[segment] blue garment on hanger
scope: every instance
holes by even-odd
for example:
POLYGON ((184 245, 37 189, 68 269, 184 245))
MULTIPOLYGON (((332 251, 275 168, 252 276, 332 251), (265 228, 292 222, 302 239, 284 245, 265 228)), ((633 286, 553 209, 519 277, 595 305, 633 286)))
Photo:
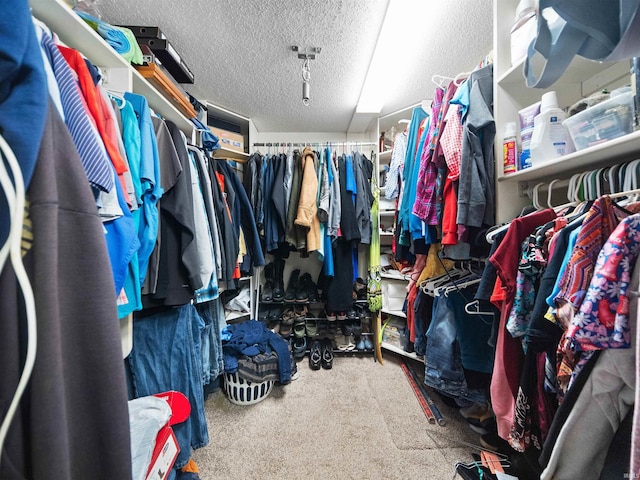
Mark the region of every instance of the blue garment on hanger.
POLYGON ((143 208, 138 233, 140 248, 138 252, 139 272, 139 280, 141 287, 146 276, 149 260, 156 243, 158 231, 158 212, 157 203, 163 193, 161 183, 159 157, 155 130, 152 123, 150 109, 146 97, 128 92, 124 96, 126 100, 130 102, 138 118, 140 133, 140 181, 142 189, 141 197, 143 208))
POLYGON ((128 208, 122 187, 118 181, 114 182, 116 190, 119 205, 124 215, 113 220, 103 223, 106 233, 105 237, 108 249, 114 280, 116 297, 120 292, 124 285, 128 270, 128 266, 135 252, 139 249, 140 245, 132 215, 128 208))

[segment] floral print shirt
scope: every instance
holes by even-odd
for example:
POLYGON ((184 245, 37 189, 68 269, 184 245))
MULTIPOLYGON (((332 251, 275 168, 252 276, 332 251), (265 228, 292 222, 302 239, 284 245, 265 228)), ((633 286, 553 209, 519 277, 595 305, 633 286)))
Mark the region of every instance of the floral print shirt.
POLYGON ((575 351, 586 351, 613 348, 630 348, 629 311, 629 294, 628 290, 631 274, 634 268, 640 249, 640 213, 624 219, 613 232, 599 253, 594 273, 585 298, 566 335, 569 340, 569 347, 575 351))

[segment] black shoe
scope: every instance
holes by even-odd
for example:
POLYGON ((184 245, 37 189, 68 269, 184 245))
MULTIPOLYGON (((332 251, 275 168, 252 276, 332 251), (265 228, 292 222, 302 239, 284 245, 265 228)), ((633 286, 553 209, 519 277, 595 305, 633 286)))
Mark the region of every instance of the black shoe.
POLYGON ((309 302, 319 302, 320 298, 316 284, 313 281, 310 274, 306 273, 301 276, 301 281, 304 285, 309 302))
POLYGON ((333 351, 333 345, 331 339, 324 339, 322 343, 321 356, 321 364, 322 368, 331 370, 334 356, 333 351))
POLYGON ((309 351, 309 365, 312 370, 318 370, 321 368, 322 356, 321 349, 321 345, 319 340, 314 340, 311 344, 309 351))
POLYGON ((283 275, 285 262, 282 258, 278 258, 272 263, 274 264, 273 283, 273 293, 272 295, 273 301, 280 302, 284 299, 284 286, 283 275))
POLYGON ((296 294, 299 282, 299 277, 300 269, 294 269, 291 273, 289 279, 286 291, 284 297, 284 302, 292 302, 296 301, 296 294))
POLYGON ((264 268, 265 282, 262 293, 261 297, 261 301, 266 302, 271 302, 273 298, 272 299, 273 291, 273 274, 274 268, 273 263, 268 263, 264 268))
POLYGON ((308 303, 309 299, 307 288, 307 285, 311 278, 309 274, 305 272, 300 278, 296 288, 295 297, 295 301, 298 303, 308 303))

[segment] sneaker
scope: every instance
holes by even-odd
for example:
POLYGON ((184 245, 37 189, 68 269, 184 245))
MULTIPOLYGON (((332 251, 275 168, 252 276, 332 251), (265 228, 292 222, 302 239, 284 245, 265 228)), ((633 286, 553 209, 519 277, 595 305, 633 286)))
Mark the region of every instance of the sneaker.
POLYGON ((460 408, 459 411, 463 418, 467 419, 470 418, 476 418, 481 420, 487 418, 487 414, 490 410, 489 405, 473 404, 471 405, 471 406, 460 408))
POLYGON ((321 353, 322 357, 321 364, 322 368, 327 369, 331 369, 332 367, 334 357, 333 350, 333 342, 329 339, 324 339, 322 342, 322 346, 321 353))
POLYGON ((505 454, 509 454, 512 450, 507 441, 499 437, 497 433, 488 433, 480 436, 480 444, 483 448, 497 452, 505 454))
POLYGON ((321 367, 322 357, 321 348, 321 344, 319 340, 314 340, 311 344, 309 352, 309 365, 312 370, 319 370, 321 367))

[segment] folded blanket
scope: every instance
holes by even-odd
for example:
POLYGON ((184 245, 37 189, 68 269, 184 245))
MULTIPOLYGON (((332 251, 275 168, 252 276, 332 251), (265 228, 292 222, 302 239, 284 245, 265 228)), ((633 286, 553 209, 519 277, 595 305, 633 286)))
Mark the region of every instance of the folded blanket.
POLYGON ((143 64, 142 52, 133 33, 130 29, 114 26, 107 23, 80 10, 75 10, 76 14, 78 15, 93 29, 118 53, 126 60, 131 63, 143 64))

